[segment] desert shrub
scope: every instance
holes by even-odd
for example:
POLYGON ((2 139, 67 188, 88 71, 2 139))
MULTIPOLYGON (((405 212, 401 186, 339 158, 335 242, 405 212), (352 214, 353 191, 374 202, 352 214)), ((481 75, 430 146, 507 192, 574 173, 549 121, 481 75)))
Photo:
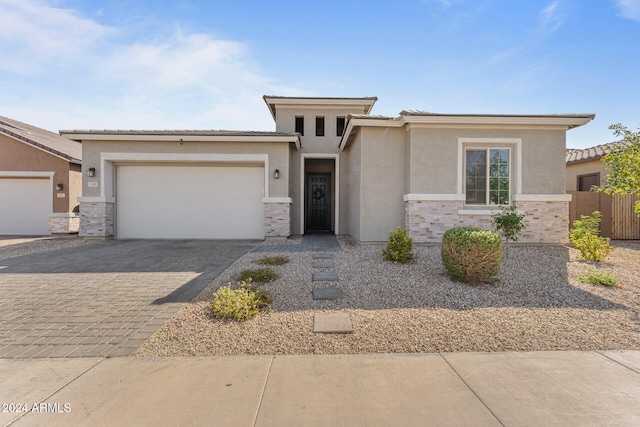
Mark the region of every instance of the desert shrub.
POLYGON ((448 274, 453 280, 462 281, 466 283, 490 283, 494 281, 494 276, 499 272, 502 253, 502 240, 499 234, 493 231, 464 226, 448 229, 443 236, 441 254, 444 266, 448 274))
POLYGON ((405 228, 398 227, 395 231, 389 231, 389 240, 387 245, 383 250, 383 256, 388 260, 403 263, 407 263, 413 258, 412 245, 412 239, 407 236, 405 228))
POLYGON ((612 287, 613 286, 617 286, 618 282, 618 279, 606 272, 592 269, 583 275, 577 277, 579 280, 585 283, 590 283, 596 285, 600 285, 612 287))
POLYGON ((266 265, 281 265, 285 264, 289 262, 289 258, 285 256, 279 255, 275 255, 277 256, 264 256, 255 261, 259 264, 266 265))
POLYGON ((277 273, 271 268, 266 267, 264 268, 243 270, 240 274, 240 281, 246 281, 250 280, 253 282, 269 282, 274 280, 279 277, 277 273))
POLYGON ((610 239, 599 236, 600 232, 601 213, 595 210, 591 216, 581 215, 581 219, 574 221, 573 227, 570 231, 569 235, 571 244, 581 252, 581 256, 584 260, 591 261, 595 261, 599 262, 604 260, 612 252, 613 248, 609 245, 610 239))
POLYGON ((273 298, 266 287, 256 288, 249 279, 240 283, 238 288, 233 289, 230 283, 220 288, 215 292, 214 297, 209 309, 215 317, 222 318, 229 318, 239 320, 245 320, 250 318, 259 313, 260 310, 266 307, 273 302, 273 298))

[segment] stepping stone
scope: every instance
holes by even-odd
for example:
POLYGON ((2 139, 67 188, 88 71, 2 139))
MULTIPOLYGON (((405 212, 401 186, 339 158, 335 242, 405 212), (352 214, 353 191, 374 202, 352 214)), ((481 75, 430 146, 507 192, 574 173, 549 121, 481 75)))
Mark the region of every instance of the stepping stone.
POLYGON ((313 268, 334 268, 335 266, 334 262, 332 261, 316 261, 312 263, 313 268))
POLYGON ((336 273, 334 272, 314 272, 312 276, 312 281, 337 281, 338 277, 336 273))
POLYGON ((343 313, 316 313, 314 316, 314 333, 339 333, 344 334, 353 332, 353 329, 349 314, 343 313))
POLYGON ((332 287, 326 288, 315 288, 312 292, 314 300, 336 300, 342 296, 342 291, 340 288, 332 287))
POLYGON ((312 255, 313 259, 328 259, 332 258, 332 255, 329 253, 325 252, 321 252, 319 253, 315 253, 312 255))

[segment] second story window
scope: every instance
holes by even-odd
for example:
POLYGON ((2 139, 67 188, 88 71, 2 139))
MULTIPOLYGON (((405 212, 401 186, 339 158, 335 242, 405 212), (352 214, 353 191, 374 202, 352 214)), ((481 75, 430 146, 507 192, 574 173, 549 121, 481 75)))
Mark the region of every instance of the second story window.
POLYGON ((340 137, 341 136, 343 135, 345 127, 345 117, 337 117, 336 122, 336 136, 340 137))
POLYGON ((300 116, 296 116, 295 119, 295 132, 299 133, 304 136, 304 117, 300 116))
POLYGON ((324 136, 325 134, 325 128, 324 117, 320 116, 316 116, 316 136, 324 136))

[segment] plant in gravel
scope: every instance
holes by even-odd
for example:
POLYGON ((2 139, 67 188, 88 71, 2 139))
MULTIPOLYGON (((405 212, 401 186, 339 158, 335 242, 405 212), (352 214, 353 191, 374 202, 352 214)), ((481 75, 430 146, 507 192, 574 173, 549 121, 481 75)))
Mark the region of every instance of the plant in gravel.
POLYGON ((599 262, 604 260, 612 252, 613 248, 609 244, 611 239, 600 237, 600 231, 601 213, 595 210, 591 216, 581 215, 581 220, 575 220, 569 234, 571 244, 580 251, 583 259, 589 261, 594 261, 599 262))
POLYGON ((591 269, 586 273, 578 277, 579 280, 585 283, 590 283, 596 285, 601 285, 610 287, 617 286, 618 282, 618 279, 612 275, 606 272, 593 269, 591 269))
POLYGON ((289 258, 285 256, 279 255, 275 256, 264 256, 255 261, 259 264, 266 265, 281 265, 285 264, 289 262, 289 258))
POLYGON ((442 241, 441 255, 444 266, 451 279, 468 283, 492 283, 500 268, 503 242, 499 234, 493 231, 465 226, 459 226, 449 229, 444 233, 442 241))
POLYGON ((383 250, 383 256, 388 260, 403 263, 407 263, 412 259, 414 255, 412 251, 412 239, 407 236, 405 228, 398 226, 396 230, 389 232, 389 240, 387 245, 383 250))
POLYGON ((520 234, 526 226, 523 221, 525 216, 525 214, 518 213, 515 206, 505 207, 500 206, 500 212, 493 214, 492 223, 498 233, 499 232, 505 239, 505 251, 508 257, 507 249, 509 240, 515 242, 519 240, 520 234))
POLYGON ((250 280, 240 282, 238 289, 233 289, 231 283, 218 289, 214 294, 214 298, 209 308, 215 317, 220 318, 229 318, 239 320, 245 320, 250 318, 259 313, 260 310, 266 308, 273 302, 273 298, 266 287, 256 288, 250 280))
POLYGON ((264 268, 243 270, 240 274, 240 280, 245 281, 250 280, 254 282, 269 282, 274 280, 279 277, 277 273, 271 268, 267 267, 264 268))

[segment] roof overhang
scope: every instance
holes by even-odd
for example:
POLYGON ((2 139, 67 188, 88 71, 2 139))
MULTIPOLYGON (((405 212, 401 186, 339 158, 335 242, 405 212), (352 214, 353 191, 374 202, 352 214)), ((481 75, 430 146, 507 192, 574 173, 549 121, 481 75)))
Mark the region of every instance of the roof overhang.
POLYGON ((526 129, 550 129, 567 130, 584 125, 595 118, 595 114, 569 114, 547 115, 492 115, 417 113, 403 111, 399 117, 392 118, 378 117, 373 116, 369 118, 361 116, 350 116, 344 133, 339 145, 341 150, 350 144, 360 127, 404 127, 408 130, 412 128, 477 128, 526 129))
POLYGON ((77 130, 71 131, 60 131, 60 134, 70 139, 80 141, 129 141, 152 142, 232 142, 271 143, 291 143, 295 144, 296 148, 300 150, 300 136, 296 133, 287 134, 283 133, 251 132, 244 133, 234 132, 225 132, 189 131, 185 132, 175 131, 98 131, 93 130, 89 131, 77 130))
POLYGON ((34 139, 28 138, 11 131, 0 126, 0 133, 15 140, 28 145, 55 157, 59 158, 68 162, 72 164, 81 165, 82 163, 81 159, 77 159, 72 156, 55 149, 39 142, 34 139))
POLYGON ((365 114, 369 114, 378 97, 343 97, 339 98, 325 97, 288 97, 264 95, 263 98, 269 109, 274 120, 276 120, 276 110, 278 106, 300 109, 305 108, 315 108, 320 107, 329 109, 332 108, 351 108, 360 110, 365 114))

